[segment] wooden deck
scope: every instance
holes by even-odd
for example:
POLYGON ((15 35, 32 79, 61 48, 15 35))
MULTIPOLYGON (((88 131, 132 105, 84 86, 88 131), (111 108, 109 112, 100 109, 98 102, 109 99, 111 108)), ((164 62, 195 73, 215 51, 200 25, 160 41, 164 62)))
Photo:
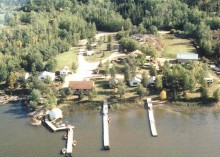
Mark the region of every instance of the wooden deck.
POLYGON ((158 135, 156 128, 154 116, 153 109, 152 105, 151 98, 147 98, 148 110, 149 119, 150 125, 152 136, 157 137, 155 136, 159 136, 158 135))
POLYGON ((108 109, 108 104, 107 100, 104 100, 103 103, 103 138, 104 148, 105 150, 109 150, 110 149, 109 138, 109 124, 108 109))
POLYGON ((46 118, 45 117, 45 122, 50 129, 54 132, 59 131, 66 130, 69 128, 66 126, 57 128, 53 123, 46 118))

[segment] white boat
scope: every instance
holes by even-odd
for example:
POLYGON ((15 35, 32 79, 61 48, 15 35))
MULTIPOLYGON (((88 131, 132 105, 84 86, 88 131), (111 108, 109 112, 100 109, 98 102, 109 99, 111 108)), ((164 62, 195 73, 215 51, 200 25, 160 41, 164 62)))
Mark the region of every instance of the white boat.
POLYGON ((61 150, 62 154, 66 154, 66 150, 67 152, 66 148, 64 148, 61 150))

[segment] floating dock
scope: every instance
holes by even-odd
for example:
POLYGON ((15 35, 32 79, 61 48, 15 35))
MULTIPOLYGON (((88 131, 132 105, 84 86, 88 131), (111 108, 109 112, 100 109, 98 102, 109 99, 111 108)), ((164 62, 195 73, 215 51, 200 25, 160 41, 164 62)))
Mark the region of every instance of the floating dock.
POLYGON ((147 98, 148 110, 149 119, 150 125, 152 136, 157 137, 155 136, 159 136, 158 135, 156 128, 154 116, 153 109, 152 105, 151 98, 147 98))
POLYGON ((104 150, 108 150, 110 149, 109 138, 109 123, 108 108, 108 102, 109 101, 105 100, 103 102, 103 136, 104 150))

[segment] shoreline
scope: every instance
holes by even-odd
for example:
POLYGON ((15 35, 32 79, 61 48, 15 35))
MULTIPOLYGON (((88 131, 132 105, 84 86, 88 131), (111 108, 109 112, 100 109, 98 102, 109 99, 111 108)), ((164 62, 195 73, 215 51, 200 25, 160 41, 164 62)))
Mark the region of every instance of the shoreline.
MULTIPOLYGON (((217 103, 212 106, 205 106, 193 105, 187 106, 187 104, 183 105, 181 105, 171 104, 171 103, 167 101, 162 101, 158 100, 156 101, 152 101, 153 106, 159 108, 163 109, 168 111, 181 113, 185 114, 196 113, 218 112, 220 112, 220 106, 219 102, 217 105, 217 103)), ((74 104, 64 104, 59 106, 64 112, 66 114, 74 112, 100 112, 102 108, 100 104, 99 106, 97 103, 102 104, 102 102, 82 102, 84 103, 74 104)), ((136 109, 145 109, 145 105, 146 105, 143 100, 142 101, 130 102, 119 102, 113 103, 115 102, 109 102, 109 110, 113 112, 125 112, 129 110, 136 109)))

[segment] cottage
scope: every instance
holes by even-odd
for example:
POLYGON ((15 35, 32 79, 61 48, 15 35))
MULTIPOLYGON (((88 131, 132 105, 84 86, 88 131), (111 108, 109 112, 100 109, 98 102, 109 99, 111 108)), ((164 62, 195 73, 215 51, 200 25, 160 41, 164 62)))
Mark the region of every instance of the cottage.
POLYGON ((55 79, 55 73, 50 72, 46 71, 42 72, 41 72, 38 77, 39 80, 46 80, 44 79, 48 78, 52 81, 56 80, 55 79))
POLYGON ((62 111, 58 108, 56 108, 52 109, 49 113, 49 118, 52 120, 62 119, 63 117, 62 111))
POLYGON ((88 93, 94 86, 94 82, 92 81, 70 81, 69 84, 69 88, 73 89, 74 90, 74 94, 76 94, 76 95, 80 93, 81 90, 82 92, 83 90, 84 94, 88 94, 88 93))
POLYGON ((62 70, 60 70, 60 75, 61 77, 65 77, 70 71, 70 70, 68 66, 64 66, 62 70))
POLYGON ((129 86, 134 87, 132 86, 136 86, 141 82, 141 78, 136 76, 134 77, 132 77, 129 82, 129 86))
POLYGON ((180 63, 188 62, 197 61, 198 59, 198 54, 188 53, 179 53, 181 54, 177 54, 177 62, 180 63))

